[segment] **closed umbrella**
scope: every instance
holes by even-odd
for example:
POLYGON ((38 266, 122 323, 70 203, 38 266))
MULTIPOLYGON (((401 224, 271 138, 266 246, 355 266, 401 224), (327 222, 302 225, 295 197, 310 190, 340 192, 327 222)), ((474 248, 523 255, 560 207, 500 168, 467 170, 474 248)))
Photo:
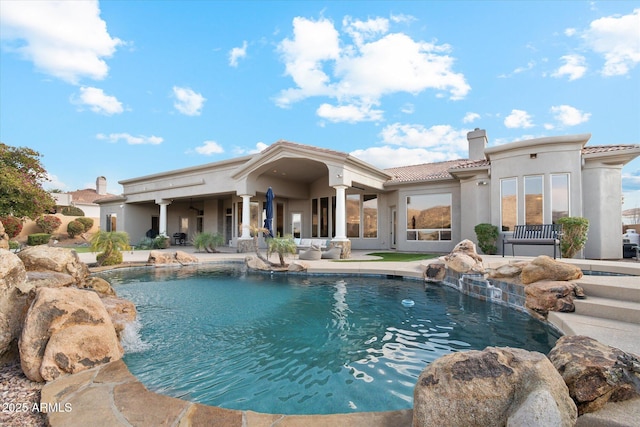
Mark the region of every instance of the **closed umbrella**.
POLYGON ((269 237, 274 237, 272 228, 273 212, 273 203, 274 195, 273 191, 271 187, 269 187, 266 194, 266 217, 264 221, 264 226, 269 232, 269 237))

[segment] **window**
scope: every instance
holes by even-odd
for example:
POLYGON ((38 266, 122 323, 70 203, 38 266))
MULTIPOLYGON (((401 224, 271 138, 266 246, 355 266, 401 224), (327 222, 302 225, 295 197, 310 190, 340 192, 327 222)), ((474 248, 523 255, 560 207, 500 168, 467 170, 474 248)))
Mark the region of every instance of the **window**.
POLYGON ((530 225, 539 224, 543 224, 543 176, 525 176, 524 178, 525 208, 525 224, 530 225))
POLYGON ((181 233, 185 233, 188 234, 189 230, 189 218, 187 217, 180 217, 179 220, 179 230, 181 233))
MULTIPOLYGON (((249 229, 251 230, 252 227, 262 227, 262 224, 259 223, 260 207, 259 202, 250 202, 250 216, 249 229)), ((242 222, 242 218, 243 202, 237 202, 237 216, 238 232, 238 236, 242 236, 242 229, 243 225, 242 222)))
POLYGON ((348 238, 360 238, 360 194, 350 194, 346 196, 346 222, 347 230, 346 234, 348 238))
POLYGON ((559 218, 569 216, 569 199, 570 195, 569 188, 569 174, 551 174, 551 208, 552 222, 555 223, 559 218))
POLYGON ((500 183, 501 197, 501 219, 502 231, 513 231, 515 226, 517 223, 517 178, 510 178, 508 179, 501 179, 500 183))
POLYGON ((378 224, 378 199, 377 195, 363 195, 363 238, 377 238, 378 224))
POLYGON ((313 237, 330 237, 334 236, 333 229, 335 225, 335 197, 332 197, 331 204, 332 209, 330 213, 329 196, 317 199, 312 199, 312 221, 311 228, 312 226, 311 235, 313 237), (330 214, 332 215, 331 230, 330 229, 330 214))
POLYGON ((445 194, 415 195, 406 197, 407 205, 407 240, 421 241, 432 240, 451 240, 451 226, 452 198, 450 193, 445 194))
POLYGON ((116 232, 117 230, 117 215, 115 214, 107 214, 106 217, 106 231, 109 232, 116 232))
POLYGON ((319 218, 318 211, 318 199, 312 199, 312 225, 311 236, 314 237, 318 237, 318 222, 319 218))

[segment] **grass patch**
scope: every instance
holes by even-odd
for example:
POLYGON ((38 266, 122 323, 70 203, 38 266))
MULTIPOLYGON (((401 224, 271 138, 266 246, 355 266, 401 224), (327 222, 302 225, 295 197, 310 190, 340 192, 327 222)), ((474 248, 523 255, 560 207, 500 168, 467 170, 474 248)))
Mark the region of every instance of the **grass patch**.
POLYGON ((366 255, 372 256, 376 256, 381 257, 380 259, 370 260, 340 260, 343 262, 404 262, 432 259, 441 256, 441 254, 425 253, 412 253, 390 252, 373 252, 366 255))

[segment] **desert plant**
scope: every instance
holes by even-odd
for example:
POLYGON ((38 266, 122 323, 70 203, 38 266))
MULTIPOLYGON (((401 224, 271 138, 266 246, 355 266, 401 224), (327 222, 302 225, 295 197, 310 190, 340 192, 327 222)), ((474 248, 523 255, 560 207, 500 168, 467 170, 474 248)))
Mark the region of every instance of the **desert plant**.
POLYGON ((44 233, 48 234, 52 234, 61 226, 62 222, 59 218, 53 215, 43 215, 36 219, 36 224, 41 228, 44 233))
POLYGON ((268 248, 267 257, 268 257, 273 253, 277 253, 279 257, 280 266, 285 266, 284 257, 287 254, 295 254, 297 249, 295 242, 290 234, 284 237, 279 237, 271 238, 267 239, 268 248))
POLYGON ((112 265, 122 263, 122 255, 120 251, 130 249, 129 240, 129 235, 125 232, 112 232, 100 231, 91 238, 91 252, 101 252, 96 256, 98 265, 112 265))
POLYGON ((86 217, 82 216, 83 217, 78 217, 75 221, 79 222, 83 225, 84 229, 84 232, 88 232, 93 226, 95 221, 91 218, 86 217))
POLYGON ((152 247, 155 249, 165 249, 169 247, 170 245, 170 239, 168 236, 162 235, 158 235, 153 239, 152 243, 152 247))
POLYGON ((29 235, 27 238, 27 244, 30 246, 34 246, 39 245, 46 244, 50 241, 51 235, 46 233, 36 233, 29 235))
POLYGON ((70 238, 74 238, 75 236, 79 235, 84 232, 84 225, 75 219, 74 221, 69 222, 67 226, 67 232, 70 238))
POLYGON ((582 217, 562 217, 557 220, 557 223, 562 225, 563 229, 562 231, 561 246, 562 256, 566 258, 571 258, 583 248, 587 241, 587 237, 589 228, 589 220, 582 217))
POLYGON ((77 207, 73 206, 66 206, 61 209, 61 213, 66 216, 84 216, 85 214, 83 210, 77 207))
POLYGON ((153 239, 152 239, 148 237, 143 237, 140 241, 136 246, 137 250, 138 249, 144 250, 153 249, 153 239))
POLYGON ((3 216, 5 217, 0 217, 0 221, 3 225, 6 233, 10 239, 15 237, 19 235, 22 230, 23 225, 21 220, 13 216, 3 216))
POLYGON ((221 246, 224 242, 224 238, 222 234, 218 233, 211 233, 203 232, 195 235, 193 239, 193 244, 195 248, 199 251, 204 250, 209 253, 213 253, 217 252, 216 247, 221 246))
POLYGON ((490 224, 486 223, 482 223, 476 225, 474 229, 478 240, 478 244, 483 253, 489 255, 493 255, 497 253, 497 248, 496 243, 499 236, 499 231, 497 226, 490 224))

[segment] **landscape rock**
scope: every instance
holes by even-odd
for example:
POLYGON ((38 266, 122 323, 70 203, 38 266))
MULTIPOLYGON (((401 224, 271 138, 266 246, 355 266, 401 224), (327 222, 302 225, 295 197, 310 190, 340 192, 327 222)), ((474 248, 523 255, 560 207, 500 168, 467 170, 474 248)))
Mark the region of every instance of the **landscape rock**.
POLYGON ((536 317, 541 316, 545 319, 549 311, 566 312, 575 312, 574 297, 583 297, 584 293, 581 287, 574 282, 554 281, 539 281, 525 286, 525 293, 526 297, 525 304, 525 308, 531 310, 536 317))
POLYGON ((137 311, 134 303, 128 300, 114 296, 101 297, 101 300, 110 317, 119 338, 127 323, 135 321, 137 315, 137 311))
POLYGON ((482 351, 475 350, 448 354, 432 362, 420 375, 414 390, 413 427, 442 425, 453 426, 547 425, 564 426, 574 426, 577 418, 576 407, 562 378, 548 359, 542 354, 521 349, 488 347, 482 351), (540 417, 540 424, 536 423, 536 417, 540 417))
POLYGON ((4 249, 0 249, 0 362, 11 355, 16 353, 18 340, 28 305, 28 295, 20 289, 26 280, 27 274, 23 264, 16 254, 4 249))
POLYGON ((79 258, 75 250, 63 248, 51 247, 44 245, 39 245, 26 248, 18 253, 18 257, 22 260, 25 268, 28 272, 45 272, 49 271, 68 274, 73 277, 76 284, 82 286, 84 282, 89 275, 89 271, 86 265, 79 258))
POLYGON ((439 282, 443 281, 446 275, 446 265, 443 263, 431 263, 424 265, 424 275, 426 281, 435 282, 439 282))
POLYGON ((115 291, 109 282, 102 278, 98 277, 89 277, 85 282, 83 288, 91 290, 99 294, 101 297, 106 296, 115 296, 116 292, 115 291))
POLYGON ((272 267, 257 256, 249 256, 245 257, 245 263, 249 269, 255 270, 259 270, 268 271, 272 269, 272 267))
POLYGON ((166 252, 158 250, 151 250, 146 264, 159 265, 174 264, 177 262, 172 252, 166 252))
POLYGON ((480 273, 484 273, 484 268, 482 263, 482 259, 477 253, 475 244, 471 241, 466 239, 457 244, 449 255, 440 258, 446 265, 449 268, 460 273, 467 273, 471 272, 480 273))
POLYGON ((9 237, 5 230, 4 226, 0 220, 0 249, 3 249, 8 250, 9 248, 9 237))
POLYGON ((583 276, 581 269, 573 265, 555 260, 547 255, 542 255, 537 257, 523 267, 521 274, 521 280, 523 284, 528 284, 543 280, 556 281, 562 281, 577 280, 583 276))
POLYGON ((35 290, 35 298, 27 314, 19 343, 19 349, 22 370, 29 379, 40 382, 53 380, 64 373, 75 373, 101 364, 120 359, 124 352, 117 337, 115 329, 107 310, 96 293, 72 288, 52 288, 42 287, 35 290))
POLYGON ((309 265, 305 261, 295 260, 289 264, 288 269, 289 272, 300 272, 307 271, 309 265))
POLYGON ((640 397, 640 362, 636 356, 626 353, 619 349, 605 345, 594 339, 586 336, 563 336, 557 341, 555 346, 549 354, 549 358, 555 367, 562 376, 569 389, 570 394, 577 406, 579 414, 599 411, 607 402, 617 402, 640 397))
POLYGON ((27 277, 26 288, 49 287, 54 288, 72 286, 76 284, 75 278, 69 274, 52 271, 31 271, 27 273, 27 277))
POLYGON ((529 263, 523 262, 518 262, 516 263, 511 263, 502 265, 494 269, 488 270, 487 274, 489 278, 500 279, 512 279, 520 281, 519 277, 521 273, 524 266, 529 263))
POLYGON ((175 256, 176 261, 182 265, 184 265, 197 264, 199 261, 197 257, 193 255, 183 251, 176 251, 175 256))

